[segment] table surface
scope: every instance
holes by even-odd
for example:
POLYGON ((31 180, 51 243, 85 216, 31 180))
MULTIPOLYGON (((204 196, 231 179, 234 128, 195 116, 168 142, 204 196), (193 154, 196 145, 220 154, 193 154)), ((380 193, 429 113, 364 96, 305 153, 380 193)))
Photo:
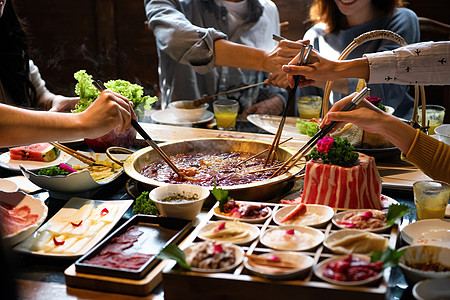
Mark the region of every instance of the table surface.
MULTIPOLYGON (((163 299, 164 295, 161 284, 146 297, 140 297, 103 292, 72 288, 65 285, 64 270, 72 264, 75 260, 40 257, 12 252, 11 255, 20 298, 25 299, 108 299, 112 298, 117 299, 163 299)), ((129 178, 123 173, 113 185, 106 185, 89 197, 96 200, 120 200, 133 198, 128 193, 125 187, 129 178)), ((387 292, 386 299, 412 299, 411 288, 407 284, 400 269, 393 267, 387 292)), ((51 197, 48 192, 40 190, 32 195, 43 199, 49 208, 47 220, 51 217, 68 201, 51 197)), ((382 193, 396 200, 413 208, 413 196, 412 191, 391 189, 383 189, 382 193)), ((268 133, 246 121, 242 120, 237 122, 237 131, 259 133, 268 133)), ((415 211, 403 216, 402 226, 416 220, 415 211)), ((19 175, 8 170, 0 168, 0 178, 19 175)), ((132 217, 131 207, 115 227, 116 228, 132 217)), ((80 143, 73 148, 80 150, 87 150, 85 143, 80 143)))

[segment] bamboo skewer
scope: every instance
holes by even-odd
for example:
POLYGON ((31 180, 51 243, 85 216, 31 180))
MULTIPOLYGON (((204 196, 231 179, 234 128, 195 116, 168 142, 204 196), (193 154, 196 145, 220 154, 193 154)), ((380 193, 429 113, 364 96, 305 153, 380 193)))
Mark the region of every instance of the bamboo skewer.
POLYGON ((50 144, 59 149, 62 151, 63 151, 76 158, 84 163, 89 165, 90 166, 94 166, 92 165, 96 164, 96 160, 91 157, 85 155, 72 149, 57 142, 50 142, 50 144))
MULTIPOLYGON (((186 177, 176 166, 170 159, 170 158, 151 138, 139 124, 136 120, 132 119, 131 124, 135 129, 146 141, 161 157, 172 169, 177 175, 184 179, 194 179, 192 178, 186 177)), ((106 89, 106 88, 101 81, 93 81, 94 86, 101 92, 106 89)))
MULTIPOLYGON (((288 99, 285 107, 283 111, 281 120, 277 131, 274 138, 272 145, 269 150, 264 166, 265 168, 268 164, 272 164, 274 159, 274 155, 278 148, 280 142, 280 138, 285 124, 287 112, 288 108, 292 102, 295 98, 297 88, 300 81, 303 76, 295 75, 294 78, 294 87, 291 89, 289 91, 288 99)), ((306 64, 310 53, 313 47, 309 45, 307 46, 303 45, 300 54, 297 65, 301 66, 306 64), (306 47, 306 54, 304 55, 306 47)))
MULTIPOLYGON (((333 121, 326 125, 320 130, 302 147, 292 156, 276 171, 272 174, 270 178, 286 173, 290 169, 298 162, 298 160, 307 155, 308 152, 315 146, 317 142, 328 134, 339 122, 333 121)), ((348 111, 353 109, 365 98, 369 91, 368 87, 364 87, 341 111, 348 111)))
MULTIPOLYGON (((235 167, 236 167, 256 157, 268 151, 269 151, 270 147, 266 149, 262 151, 261 151, 258 153, 236 164, 235 167)), ((292 137, 289 138, 279 144, 280 145, 285 143, 294 138, 292 137)))

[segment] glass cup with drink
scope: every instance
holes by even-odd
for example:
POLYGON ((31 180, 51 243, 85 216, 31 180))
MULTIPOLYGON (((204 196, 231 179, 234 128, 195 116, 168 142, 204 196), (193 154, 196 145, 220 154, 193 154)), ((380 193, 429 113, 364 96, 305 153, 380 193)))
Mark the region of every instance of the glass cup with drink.
POLYGON ((428 134, 430 135, 434 135, 435 133, 435 128, 443 124, 445 113, 445 108, 441 106, 437 105, 426 105, 426 122, 427 124, 422 124, 422 108, 423 107, 419 106, 418 111, 418 119, 419 123, 423 126, 428 125, 429 121, 429 127, 428 134))
POLYGON ((239 102, 235 100, 222 99, 224 100, 217 100, 213 102, 213 108, 217 126, 219 130, 234 130, 236 125, 236 121, 239 109, 239 102))
POLYGON ((418 181, 413 184, 414 198, 415 205, 417 210, 417 218, 421 220, 422 219, 429 219, 436 218, 440 219, 444 218, 447 205, 449 201, 450 193, 450 185, 444 182, 438 181, 433 181, 418 181))
POLYGON ((313 118, 318 119, 320 118, 320 116, 322 105, 322 97, 318 96, 312 96, 314 95, 310 96, 305 96, 297 98, 297 106, 300 118, 302 119, 309 120, 313 118))

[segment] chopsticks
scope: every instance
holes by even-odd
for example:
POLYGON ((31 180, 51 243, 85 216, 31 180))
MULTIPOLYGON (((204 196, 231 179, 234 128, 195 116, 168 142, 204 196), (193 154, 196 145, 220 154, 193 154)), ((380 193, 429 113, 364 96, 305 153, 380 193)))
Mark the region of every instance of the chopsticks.
MULTIPOLYGON (((131 124, 134 128, 146 141, 161 157, 172 169, 177 175, 184 179, 187 178, 176 166, 170 159, 168 155, 157 145, 139 124, 136 120, 132 119, 131 124)), ((92 82, 95 87, 101 92, 106 89, 102 82, 98 80, 99 81, 94 81, 92 82)))
POLYGON ((91 157, 90 157, 68 147, 57 142, 50 142, 50 144, 59 149, 65 152, 81 161, 86 164, 90 166, 93 166, 96 162, 96 160, 91 157))
MULTIPOLYGON (((272 174, 271 178, 285 173, 296 164, 298 160, 306 155, 312 147, 314 147, 318 141, 327 135, 339 122, 333 121, 326 125, 320 130, 299 150, 284 163, 277 171, 272 174)), ((365 87, 340 111, 349 111, 354 109, 366 96, 369 92, 370 88, 365 87)))
MULTIPOLYGON (((266 149, 257 153, 246 159, 236 164, 235 167, 240 165, 260 155, 268 151, 269 151, 270 148, 269 148, 267 149, 266 149)), ((291 137, 278 144, 280 145, 285 143, 294 138, 292 137, 291 137)))
MULTIPOLYGON (((294 83, 295 81, 294 87, 289 90, 288 99, 283 111, 281 120, 277 131, 273 141, 272 145, 269 150, 264 166, 265 167, 268 163, 272 164, 274 159, 274 155, 278 147, 280 140, 281 135, 285 124, 287 112, 288 108, 295 98, 297 88, 300 81, 303 76, 299 75, 294 75, 294 83)), ((307 64, 308 57, 313 47, 310 45, 302 45, 300 55, 298 60, 297 65, 300 66, 307 64), (304 54, 306 49, 307 47, 306 54, 304 54)))

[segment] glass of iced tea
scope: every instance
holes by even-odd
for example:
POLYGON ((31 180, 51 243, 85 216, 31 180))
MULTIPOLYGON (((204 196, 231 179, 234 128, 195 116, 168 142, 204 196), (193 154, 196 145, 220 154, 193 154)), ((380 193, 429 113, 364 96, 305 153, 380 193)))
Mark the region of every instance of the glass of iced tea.
POLYGON ((318 96, 305 96, 297 98, 297 106, 299 114, 299 117, 302 119, 309 120, 313 118, 318 119, 320 118, 320 116, 322 105, 322 97, 318 96))
POLYGON ((447 205, 449 203, 450 191, 450 185, 444 182, 438 181, 428 181, 418 181, 413 184, 414 200, 417 212, 417 219, 431 219, 435 218, 440 219, 444 218, 447 205))
POLYGON ((430 135, 434 135, 435 133, 435 128, 443 124, 445 113, 445 108, 441 106, 437 105, 426 105, 426 122, 427 124, 422 124, 422 107, 420 106, 418 110, 418 122, 424 126, 428 124, 428 121, 429 123, 429 127, 428 134, 430 135))

